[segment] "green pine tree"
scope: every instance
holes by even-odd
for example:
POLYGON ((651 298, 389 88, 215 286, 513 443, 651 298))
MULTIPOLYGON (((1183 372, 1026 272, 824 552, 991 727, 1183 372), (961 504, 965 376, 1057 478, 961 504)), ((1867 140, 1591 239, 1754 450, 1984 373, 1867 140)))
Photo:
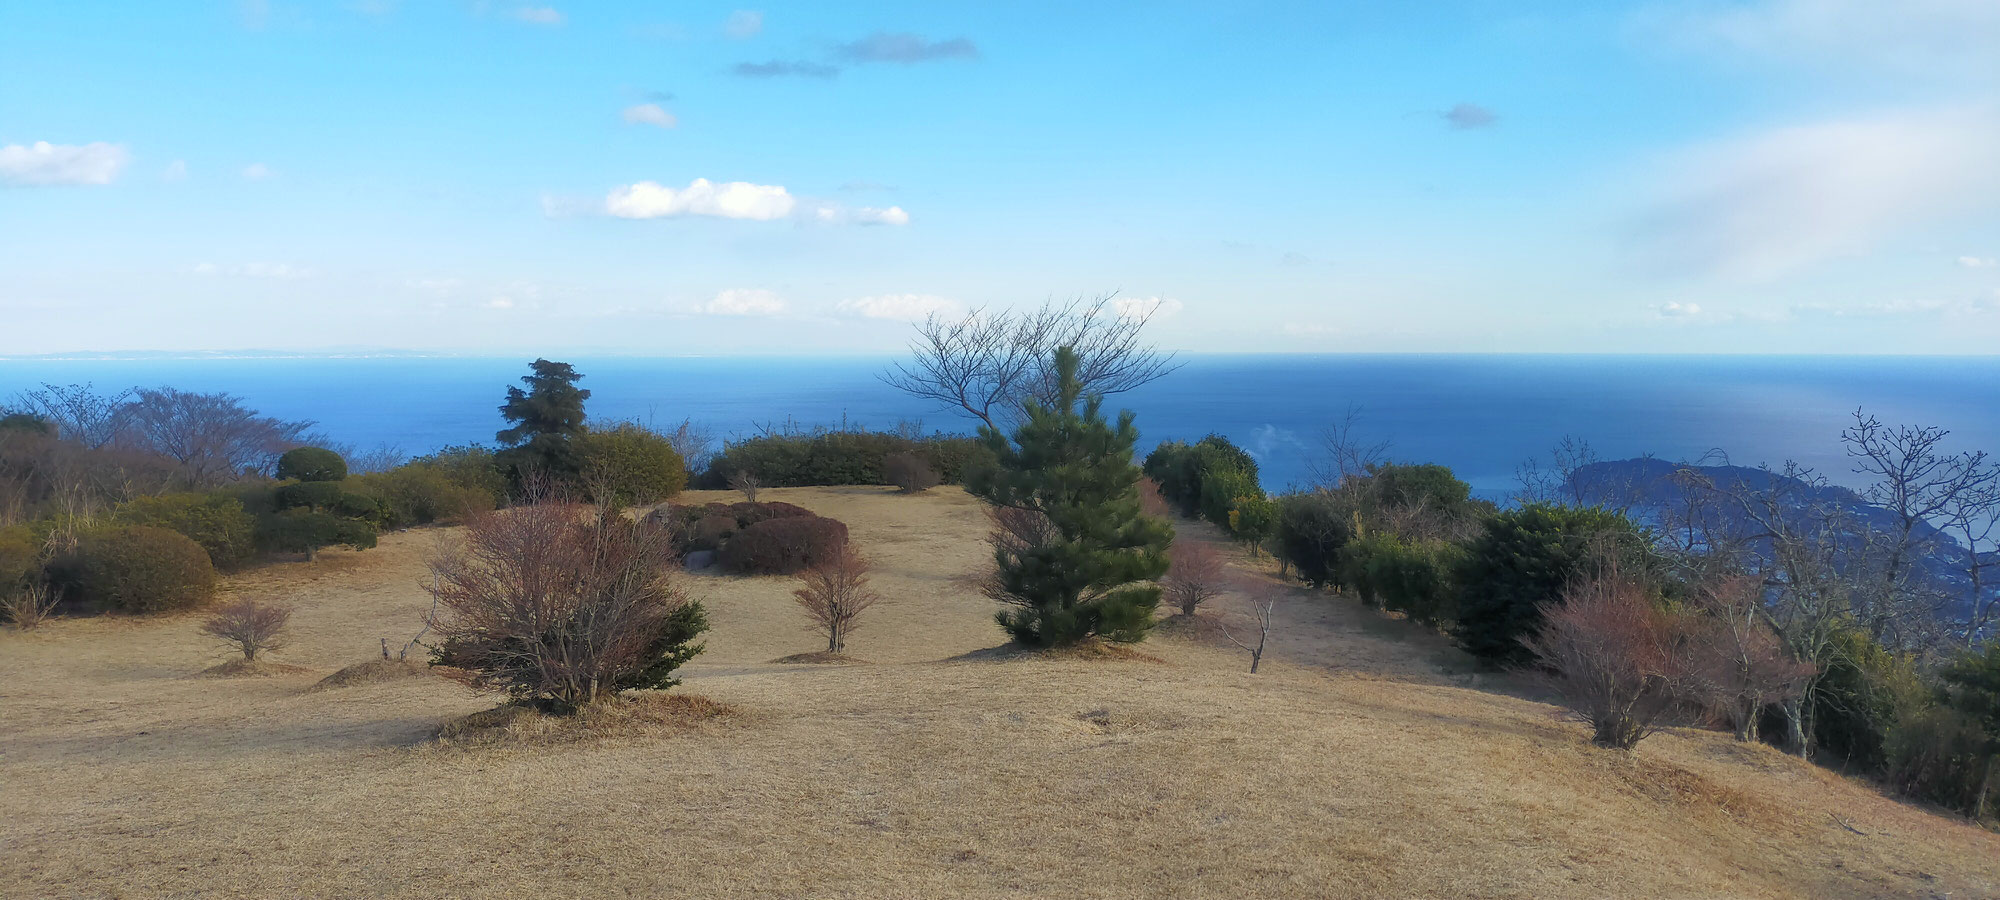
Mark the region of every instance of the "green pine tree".
POLYGON ((582 468, 576 440, 585 430, 584 402, 592 393, 575 385, 583 376, 567 363, 538 359, 531 366, 533 373, 520 379, 529 388, 509 387, 506 401, 499 409, 504 418, 514 425, 497 433, 496 439, 509 447, 502 455, 503 467, 510 470, 517 482, 531 474, 539 474, 560 482, 575 480, 582 468))
POLYGON ((1030 399, 1025 405, 1025 420, 1011 440, 992 426, 981 427, 981 438, 998 462, 968 474, 968 490, 998 507, 1003 529, 995 541, 996 575, 993 594, 1013 607, 998 614, 998 621, 1017 641, 1030 646, 1066 645, 1093 636, 1124 642, 1142 640, 1152 624, 1161 589, 1153 581, 1165 575, 1173 532, 1167 521, 1143 515, 1137 486, 1142 473, 1132 460, 1138 434, 1130 411, 1122 412, 1114 428, 1101 413, 1102 395, 1081 396, 1077 355, 1066 347, 1055 354, 1060 400, 1051 407, 1030 399))

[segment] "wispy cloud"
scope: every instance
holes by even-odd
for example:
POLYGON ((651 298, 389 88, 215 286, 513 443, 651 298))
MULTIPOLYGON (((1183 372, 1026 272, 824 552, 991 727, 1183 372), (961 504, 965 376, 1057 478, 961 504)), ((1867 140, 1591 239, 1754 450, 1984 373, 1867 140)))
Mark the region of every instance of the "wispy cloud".
POLYGON ((1642 8, 1635 19, 1639 32, 1678 49, 1729 54, 1746 58, 1820 67, 1863 68, 1977 77, 1991 84, 2000 79, 2000 68, 1992 63, 2000 54, 2000 5, 1987 0, 1903 0, 1891 4, 1874 0, 1761 0, 1724 4, 1692 0, 1672 0, 1642 8))
POLYGON ((558 10, 549 6, 523 6, 514 10, 512 16, 515 20, 534 25, 548 27, 562 26, 566 21, 566 16, 558 10))
POLYGON ((773 291, 762 289, 728 289, 720 292, 699 310, 704 314, 724 316, 768 317, 783 315, 787 309, 787 303, 773 291))
POLYGON ((763 29, 763 14, 757 11, 745 10, 735 10, 726 20, 723 27, 723 33, 729 38, 741 40, 757 36, 763 29))
POLYGON ((626 107, 621 113, 622 121, 628 124, 645 124, 670 129, 676 127, 678 123, 677 118, 657 103, 643 103, 626 107))
POLYGON ((257 162, 248 165, 240 171, 241 177, 247 180, 257 181, 268 179, 275 174, 271 168, 263 163, 257 162))
POLYGON ((730 71, 738 77, 763 79, 774 78, 797 77, 817 79, 829 79, 837 77, 840 72, 839 66, 805 61, 774 60, 761 63, 744 62, 734 65, 730 71))
POLYGON ((231 265, 226 265, 204 262, 191 267, 194 274, 205 276, 234 277, 275 280, 299 280, 316 277, 318 273, 312 269, 288 263, 274 262, 254 262, 231 265))
POLYGON ((174 160, 161 171, 161 180, 169 182, 178 182, 185 181, 189 176, 188 166, 184 160, 174 160))
POLYGON ((1462 102, 1440 113, 1441 118, 1453 128, 1461 130, 1470 130, 1488 128, 1498 123, 1498 116, 1495 112, 1483 106, 1471 103, 1462 102))
POLYGON ((836 311, 844 315, 866 318, 911 322, 922 321, 932 315, 952 316, 963 314, 966 308, 964 304, 952 299, 934 295, 909 293, 872 296, 847 300, 836 305, 836 311))
POLYGON ((101 142, 78 145, 57 145, 44 141, 28 145, 15 144, 0 146, 0 184, 19 186, 106 185, 115 180, 132 158, 125 146, 101 142))
POLYGON ((1904 230, 2000 209, 2000 116, 1987 106, 1855 117, 1774 129, 1688 149, 1664 162, 1653 180, 1662 191, 1633 218, 1629 233, 1642 260, 1659 269, 1764 279, 1839 255, 1864 251, 1904 230))
POLYGON ((1958 257, 1956 261, 1959 266, 1966 268, 1994 268, 2000 265, 2000 261, 1993 258, 1985 258, 1967 255, 1958 257))
POLYGON ((851 63, 869 63, 888 62, 905 64, 952 59, 973 60, 979 58, 979 50, 970 40, 962 37, 939 41, 931 41, 912 33, 888 32, 876 32, 858 40, 838 45, 834 52, 838 58, 851 63))
POLYGON ((1185 307, 1181 300, 1152 296, 1150 297, 1118 297, 1113 299, 1107 309, 1109 313, 1120 318, 1131 319, 1147 319, 1171 317, 1181 312, 1185 307))

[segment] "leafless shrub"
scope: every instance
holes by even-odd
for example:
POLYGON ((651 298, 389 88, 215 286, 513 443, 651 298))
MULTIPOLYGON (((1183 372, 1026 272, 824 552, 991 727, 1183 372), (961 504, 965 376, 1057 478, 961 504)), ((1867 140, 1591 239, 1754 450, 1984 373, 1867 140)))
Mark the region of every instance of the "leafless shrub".
POLYGON ((920 493, 938 485, 941 480, 937 473, 927 460, 915 453, 900 452, 890 454, 884 458, 884 474, 889 483, 897 487, 904 493, 920 493))
POLYGON ((736 472, 729 477, 728 484, 730 488, 743 494, 748 502, 755 502, 762 483, 755 474, 747 469, 743 469, 736 472))
POLYGON ((240 651, 245 660, 255 660, 258 653, 282 648, 285 644, 285 633, 291 610, 285 607, 263 603, 250 599, 239 599, 219 608, 214 615, 200 626, 201 633, 218 639, 240 651))
POLYGON ((12 592, 0 592, 0 615, 21 630, 32 630, 36 628, 52 615, 59 601, 59 593, 46 584, 37 582, 12 592))
POLYGON ((1175 541, 1170 550, 1170 567, 1162 583, 1166 597, 1185 616, 1193 616, 1201 605, 1220 595, 1225 589, 1226 566, 1223 558, 1210 544, 1185 538, 1175 541))
POLYGON ((665 433, 666 440, 682 458, 690 472, 697 473, 706 471, 713 457, 717 439, 714 430, 694 423, 691 418, 683 420, 674 430, 665 433))
POLYGON ((672 543, 659 524, 554 501, 476 515, 467 524, 463 546, 444 553, 431 564, 436 580, 430 589, 443 611, 434 626, 439 638, 432 661, 453 670, 446 673, 474 688, 504 691, 514 698, 568 711, 626 689, 671 687, 674 670, 702 649, 692 641, 706 626, 700 605, 689 600, 674 578, 680 567, 672 543))
POLYGON ((1246 643, 1248 634, 1242 639, 1237 638, 1224 621, 1221 625, 1224 636, 1238 647, 1251 654, 1250 674, 1257 673, 1273 626, 1275 605, 1283 589, 1275 585, 1259 583, 1244 588, 1252 601, 1253 622, 1256 628, 1255 644, 1246 643))
POLYGON ((1736 577, 1717 581, 1703 590, 1699 601, 1704 614, 1691 634, 1691 688, 1698 699, 1730 721, 1738 740, 1753 741, 1758 738, 1758 722, 1767 704, 1798 700, 1817 668, 1794 659, 1765 620, 1763 585, 1756 578, 1736 577))
POLYGON ((109 445, 117 436, 119 429, 119 413, 132 393, 129 389, 113 395, 97 394, 91 384, 61 386, 44 383, 37 389, 24 392, 17 396, 16 404, 22 409, 55 425, 58 436, 65 440, 74 441, 86 449, 97 449, 109 445))
POLYGON ((181 477, 191 486, 202 487, 223 483, 247 472, 269 473, 281 453, 309 442, 311 422, 289 422, 258 415, 235 396, 224 393, 195 393, 167 387, 156 389, 139 388, 118 413, 118 442, 172 459, 179 465, 181 477))
POLYGON ((1648 588, 1611 569, 1575 584, 1565 591, 1562 603, 1543 606, 1543 629, 1524 643, 1536 653, 1554 685, 1574 713, 1593 727, 1593 742, 1608 748, 1631 749, 1673 710, 1687 680, 1681 623, 1657 606, 1648 588))
POLYGON ((1366 438, 1359 431, 1362 412, 1360 406, 1349 406, 1342 416, 1327 427, 1322 436, 1324 455, 1310 465, 1315 488, 1325 491, 1338 491, 1352 482, 1365 477, 1372 469, 1386 461, 1391 441, 1366 438))
POLYGON ((812 628, 827 637, 829 653, 844 653, 847 639, 857 627, 860 615, 881 599, 868 585, 869 563, 849 544, 839 550, 832 558, 805 571, 800 577, 803 586, 794 591, 795 600, 811 620, 812 628))

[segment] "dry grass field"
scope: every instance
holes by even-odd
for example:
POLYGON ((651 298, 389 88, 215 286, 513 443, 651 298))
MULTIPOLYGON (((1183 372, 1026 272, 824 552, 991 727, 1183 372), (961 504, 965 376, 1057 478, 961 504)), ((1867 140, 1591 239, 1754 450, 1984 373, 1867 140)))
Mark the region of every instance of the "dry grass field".
POLYGON ((715 629, 679 694, 712 700, 648 701, 568 731, 520 723, 473 740, 433 740, 442 723, 494 705, 428 674, 373 678, 315 690, 321 678, 409 638, 426 607, 424 560, 449 530, 391 534, 377 550, 272 566, 229 579, 227 592, 295 603, 294 644, 272 658, 301 671, 237 678, 196 677, 225 658, 194 632, 198 618, 61 620, 32 633, 0 633, 0 897, 36 897, 1790 897, 2000 897, 2000 836, 1886 797, 1864 785, 1716 733, 1669 731, 1627 755, 1590 748, 1581 729, 1501 679, 1477 674, 1440 638, 1333 597, 1297 591, 1281 603, 1282 629, 1260 675, 1207 624, 1167 627, 1136 656, 1004 654, 990 605, 963 584, 987 562, 979 505, 953 488, 914 498, 854 487, 766 492, 843 520, 875 563, 883 601, 848 646, 856 664, 784 664, 775 659, 822 649, 789 601, 790 579, 696 577, 715 629))

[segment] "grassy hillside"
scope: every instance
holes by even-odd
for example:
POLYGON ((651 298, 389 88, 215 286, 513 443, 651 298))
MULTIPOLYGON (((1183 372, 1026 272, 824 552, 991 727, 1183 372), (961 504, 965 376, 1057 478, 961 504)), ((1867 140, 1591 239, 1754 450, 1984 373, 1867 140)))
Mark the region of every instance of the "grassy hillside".
MULTIPOLYGON (((2000 897, 2000 837, 1885 797, 1864 785, 1713 732, 1668 731, 1626 755, 1589 747, 1582 730, 1503 678, 1479 675, 1440 638, 1329 596, 1298 591, 1281 604, 1281 630, 1259 675, 1205 623, 1165 628, 1134 657, 1001 654, 991 606, 965 584, 988 563, 979 505, 952 488, 908 498, 874 488, 768 490, 766 494, 848 522, 885 596, 848 649, 866 665, 787 665, 772 660, 822 647, 790 603, 790 578, 696 578, 715 628, 681 690, 727 705, 726 715, 617 723, 571 744, 519 734, 479 747, 431 743, 440 722, 494 705, 430 675, 312 691, 319 678, 409 638, 425 608, 424 560, 447 530, 397 533, 368 553, 327 552, 317 564, 274 565, 231 579, 228 593, 296 603, 294 645, 274 658, 306 671, 254 678, 197 678, 223 657, 194 633, 198 617, 66 620, 0 638, 0 888, 4 897, 295 896, 887 896, 2000 897)), ((1243 616, 1228 603, 1208 616, 1243 616)))

